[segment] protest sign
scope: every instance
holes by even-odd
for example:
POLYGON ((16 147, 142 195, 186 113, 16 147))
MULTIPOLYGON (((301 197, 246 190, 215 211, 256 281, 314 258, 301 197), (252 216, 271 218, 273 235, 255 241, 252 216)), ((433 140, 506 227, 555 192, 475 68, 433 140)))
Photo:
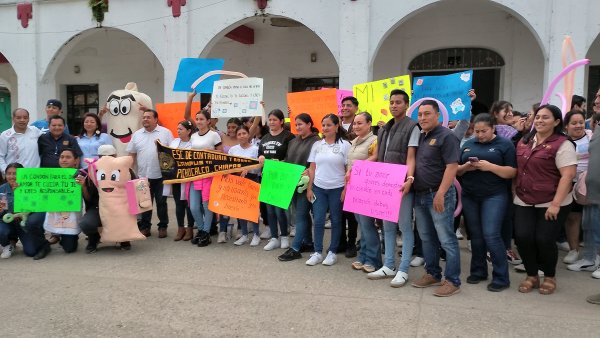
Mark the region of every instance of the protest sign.
MULTIPOLYGON (((471 101, 468 93, 472 86, 472 70, 440 76, 427 76, 414 78, 413 82, 413 95, 411 101, 415 101, 425 97, 432 97, 442 102, 447 108, 450 121, 455 120, 469 120, 471 112, 471 101)), ((418 110, 412 113, 411 118, 416 120, 418 110)), ((443 119, 440 113, 440 121, 443 119)))
MULTIPOLYGON (((184 120, 184 114, 186 103, 184 102, 179 102, 177 103, 157 103, 155 106, 156 111, 159 113, 159 117, 158 121, 160 125, 170 130, 175 137, 177 137, 177 127, 179 123, 184 120)), ((194 118, 194 114, 200 110, 200 102, 196 101, 191 104, 192 119, 194 118)))
POLYGON ((210 191, 210 195, 208 207, 212 211, 217 214, 224 215, 253 222, 258 223, 260 210, 259 199, 260 184, 248 179, 233 175, 217 175, 213 178, 210 191))
MULTIPOLYGON (((224 59, 214 59, 192 58, 182 58, 180 61, 173 89, 173 91, 180 92, 192 92, 192 84, 201 76, 211 71, 222 70, 224 65, 224 59)), ((194 88, 197 93, 212 93, 214 81, 221 79, 219 74, 207 78, 194 88)))
POLYGON ((257 160, 249 158, 224 154, 220 152, 208 150, 183 149, 173 148, 163 145, 157 140, 156 143, 158 154, 159 163, 164 183, 168 184, 194 181, 199 179, 216 175, 230 173, 259 168, 260 164, 257 160))
POLYGON ((340 116, 342 115, 341 111, 342 107, 342 101, 345 97, 352 96, 353 96, 353 92, 350 90, 339 90, 339 88, 336 92, 338 109, 338 115, 340 116))
POLYGON ((82 192, 80 186, 73 177, 77 170, 72 168, 18 168, 16 172, 16 180, 19 185, 14 192, 14 212, 74 212, 81 211, 82 192))
POLYGON ((350 180, 347 187, 344 201, 343 210, 393 222, 398 221, 400 207, 402 196, 400 189, 404 182, 408 168, 404 165, 358 160, 353 162, 352 170, 350 180))
POLYGON ((321 122, 324 116, 330 114, 338 115, 338 106, 337 89, 333 88, 327 89, 300 92, 288 93, 287 98, 288 106, 290 110, 290 125, 292 133, 297 133, 295 126, 295 117, 302 113, 306 113, 310 115, 315 125, 313 126, 321 131, 321 122))
POLYGON ((289 207, 293 195, 302 173, 306 169, 304 166, 271 160, 265 160, 262 175, 261 188, 259 197, 259 201, 285 209, 289 207))
POLYGON ((262 116, 262 109, 260 104, 263 96, 263 78, 240 78, 238 79, 231 79, 216 81, 214 83, 213 91, 211 99, 212 105, 211 116, 217 118, 245 117, 246 116, 262 116))
POLYGON ((353 92, 359 103, 359 111, 368 111, 372 116, 372 125, 376 125, 380 121, 386 122, 393 118, 389 110, 389 96, 391 91, 395 89, 400 89, 405 91, 411 97, 411 88, 409 75, 402 75, 376 81, 353 85, 353 92))

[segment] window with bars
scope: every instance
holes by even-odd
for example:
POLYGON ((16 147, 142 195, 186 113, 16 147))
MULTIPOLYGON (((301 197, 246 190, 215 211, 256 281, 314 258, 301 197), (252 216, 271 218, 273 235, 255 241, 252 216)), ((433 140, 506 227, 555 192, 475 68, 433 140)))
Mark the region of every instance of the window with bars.
POLYGON ((323 88, 339 88, 339 77, 321 77, 317 78, 292 78, 291 88, 291 92, 299 92, 313 90, 317 90, 323 88))
POLYGON ((505 65, 503 58, 497 53, 488 49, 480 48, 447 48, 445 49, 440 49, 424 53, 418 56, 412 60, 408 67, 410 71, 445 70, 489 68, 499 68, 505 65))
POLYGON ((84 114, 88 112, 98 114, 99 111, 98 84, 93 84, 89 85, 66 85, 67 93, 67 124, 71 134, 75 135, 80 133, 82 129, 83 119, 84 114))

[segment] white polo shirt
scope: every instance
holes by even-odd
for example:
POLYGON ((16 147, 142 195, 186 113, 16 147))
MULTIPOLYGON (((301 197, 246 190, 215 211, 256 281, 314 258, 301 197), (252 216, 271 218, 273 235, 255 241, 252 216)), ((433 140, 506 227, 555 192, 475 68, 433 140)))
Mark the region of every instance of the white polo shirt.
POLYGON ((15 162, 22 164, 26 168, 36 168, 40 166, 40 158, 38 148, 38 138, 43 134, 41 130, 32 126, 28 126, 24 133, 15 132, 14 127, 6 130, 0 134, 0 171, 4 174, 8 164, 15 162))
POLYGON ((149 179, 157 179, 162 178, 155 141, 158 139, 164 145, 168 145, 172 142, 173 138, 171 131, 161 126, 157 126, 153 131, 149 132, 142 128, 133 133, 132 139, 127 146, 126 150, 130 153, 136 153, 137 155, 138 177, 146 177, 149 179))

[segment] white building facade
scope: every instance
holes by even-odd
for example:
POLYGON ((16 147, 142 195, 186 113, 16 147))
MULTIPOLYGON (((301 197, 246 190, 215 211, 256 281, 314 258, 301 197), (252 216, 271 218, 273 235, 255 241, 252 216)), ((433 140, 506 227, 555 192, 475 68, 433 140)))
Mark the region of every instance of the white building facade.
POLYGON ((0 0, 0 89, 10 94, 10 109, 23 106, 33 114, 32 119, 43 117, 46 99, 55 98, 62 100, 70 120, 82 111, 96 111, 111 91, 121 88, 128 82, 134 82, 156 102, 185 102, 185 93, 171 91, 180 59, 186 57, 225 58, 225 69, 265 78, 265 99, 268 109, 285 107, 286 92, 322 87, 349 89, 355 84, 403 74, 420 75, 474 68, 474 85, 487 105, 498 98, 510 101, 516 110, 526 110, 540 100, 548 84, 563 68, 561 57, 564 36, 571 35, 577 59, 590 58, 591 65, 576 70, 574 93, 587 97, 600 84, 600 5, 594 0, 441 0, 173 0, 170 7, 167 0, 109 0, 102 27, 98 27, 87 0, 33 0, 28 2, 0 0), (31 19, 19 20, 20 6, 31 2, 31 19), (232 38, 224 36, 241 26, 244 33, 232 38), (258 9, 264 1, 265 10, 258 9))

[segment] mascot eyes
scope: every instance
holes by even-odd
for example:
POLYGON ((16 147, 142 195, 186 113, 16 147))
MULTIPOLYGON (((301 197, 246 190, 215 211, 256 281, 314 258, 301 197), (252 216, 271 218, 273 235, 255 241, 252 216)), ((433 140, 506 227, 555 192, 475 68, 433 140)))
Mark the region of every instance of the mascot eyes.
POLYGON ((106 179, 106 175, 104 171, 102 170, 98 170, 96 174, 97 181, 105 180, 106 179))
POLYGON ((109 103, 109 110, 112 115, 116 116, 119 114, 120 110, 119 105, 119 101, 116 99, 112 99, 109 103))
POLYGON ((113 170, 111 174, 111 180, 114 181, 119 181, 120 179, 120 170, 113 170))
POLYGON ((131 100, 129 99, 124 99, 120 104, 120 110, 123 115, 127 115, 131 110, 131 100))

